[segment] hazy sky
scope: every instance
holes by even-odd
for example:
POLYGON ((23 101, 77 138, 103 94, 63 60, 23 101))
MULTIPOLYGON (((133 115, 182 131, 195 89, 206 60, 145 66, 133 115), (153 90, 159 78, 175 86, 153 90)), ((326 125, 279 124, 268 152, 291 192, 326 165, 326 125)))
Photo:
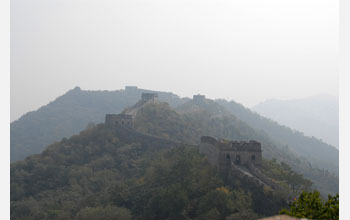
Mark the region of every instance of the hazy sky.
POLYGON ((11 122, 25 113, 48 103, 75 86, 79 86, 85 90, 111 90, 122 89, 126 85, 135 85, 141 88, 173 92, 181 96, 191 96, 196 93, 204 94, 210 98, 224 98, 237 101, 249 107, 270 98, 286 99, 306 97, 321 93, 338 95, 338 1, 332 0, 91 0, 11 0, 11 122))

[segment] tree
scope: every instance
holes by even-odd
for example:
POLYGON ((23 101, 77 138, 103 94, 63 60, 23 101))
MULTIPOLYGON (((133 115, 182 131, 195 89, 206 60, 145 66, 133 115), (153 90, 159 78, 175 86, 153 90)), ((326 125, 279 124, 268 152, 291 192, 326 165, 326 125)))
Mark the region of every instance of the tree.
POLYGON ((133 218, 132 217, 129 210, 125 208, 121 208, 116 206, 108 206, 104 207, 101 206, 97 207, 86 207, 79 211, 75 218, 77 220, 130 220, 133 218))
POLYGON ((248 220, 255 220, 259 218, 258 215, 251 210, 249 209, 244 209, 237 213, 232 214, 225 219, 228 220, 243 220, 241 219, 248 220))
POLYGON ((323 217, 326 219, 339 219, 339 194, 337 194, 334 196, 328 195, 328 200, 325 204, 324 206, 324 210, 323 217))
POLYGON ((307 192, 303 191, 300 195, 298 199, 291 204, 290 210, 284 209, 280 210, 280 214, 285 214, 296 217, 301 218, 315 219, 322 220, 335 220, 339 219, 339 196, 338 194, 334 196, 329 195, 327 200, 324 205, 321 198, 319 192, 315 190, 314 192, 307 192))

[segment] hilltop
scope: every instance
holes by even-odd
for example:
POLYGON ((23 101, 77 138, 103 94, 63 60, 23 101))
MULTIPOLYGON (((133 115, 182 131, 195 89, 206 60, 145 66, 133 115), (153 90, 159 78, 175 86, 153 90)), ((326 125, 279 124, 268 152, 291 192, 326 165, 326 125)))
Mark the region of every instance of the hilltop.
MULTIPOLYGON (((77 134, 91 123, 101 123, 104 119, 105 113, 119 113, 127 107, 131 106, 138 101, 143 92, 149 92, 149 90, 138 89, 134 87, 128 87, 124 90, 108 91, 86 91, 82 90, 78 87, 75 88, 46 105, 33 112, 28 112, 17 120, 11 123, 10 128, 11 154, 10 158, 11 162, 24 159, 26 156, 42 152, 48 145, 65 137, 69 137, 72 135, 77 134)), ((160 99, 174 106, 185 102, 186 101, 171 93, 158 92, 160 99)))

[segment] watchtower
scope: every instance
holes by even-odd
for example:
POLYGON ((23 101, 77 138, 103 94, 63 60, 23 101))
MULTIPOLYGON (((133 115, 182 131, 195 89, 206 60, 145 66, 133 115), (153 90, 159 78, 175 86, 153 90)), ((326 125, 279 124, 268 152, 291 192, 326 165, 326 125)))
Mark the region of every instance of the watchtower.
POLYGON ((137 91, 138 89, 138 87, 136 86, 125 86, 125 92, 129 93, 133 93, 137 91))
POLYGON ((218 139, 208 136, 202 136, 200 146, 200 153, 204 154, 207 156, 210 163, 216 166, 221 170, 224 170, 228 168, 227 166, 231 166, 231 164, 248 166, 250 163, 256 166, 261 166, 262 160, 262 156, 261 143, 256 141, 252 140, 248 142, 244 141, 233 141, 218 139))
POLYGON ((105 118, 105 124, 110 127, 111 127, 119 125, 119 126, 123 126, 131 128, 133 127, 133 124, 132 115, 122 114, 107 114, 105 118))
POLYGON ((158 101, 158 94, 156 93, 142 93, 141 101, 148 101, 150 100, 154 102, 158 101))
POLYGON ((200 103, 205 101, 205 95, 203 95, 197 94, 199 95, 193 95, 193 101, 197 103, 200 103))

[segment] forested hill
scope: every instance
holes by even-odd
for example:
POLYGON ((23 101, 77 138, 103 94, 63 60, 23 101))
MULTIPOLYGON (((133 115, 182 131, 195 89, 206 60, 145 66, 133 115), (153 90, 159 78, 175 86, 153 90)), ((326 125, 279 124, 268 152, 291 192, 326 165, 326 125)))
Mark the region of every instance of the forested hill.
MULTIPOLYGON (((132 106, 140 99, 142 92, 150 92, 150 90, 136 89, 109 91, 84 91, 77 87, 35 111, 26 113, 18 120, 12 122, 10 127, 11 131, 10 137, 11 145, 11 161, 24 159, 26 156, 38 153, 44 150, 48 145, 65 137, 69 137, 74 134, 78 134, 82 130, 87 127, 90 122, 97 123, 101 123, 104 119, 106 113, 119 113, 123 111, 125 107, 132 106)), ((157 92, 160 100, 165 101, 173 106, 184 103, 187 99, 181 99, 177 96, 171 93, 161 92, 157 92)))
MULTIPOLYGON (((182 144, 162 138, 154 137, 120 127, 109 128, 102 124, 91 127, 72 137, 50 145, 43 153, 31 156, 22 161, 11 163, 11 220, 24 219, 30 220, 39 219, 57 220, 62 219, 86 220, 109 219, 226 219, 257 219, 261 217, 277 214, 280 209, 287 206, 286 200, 288 191, 276 191, 250 183, 238 176, 234 176, 234 181, 225 181, 223 177, 218 175, 217 170, 209 164, 206 158, 199 154, 197 146, 182 144)), ((293 171, 286 164, 264 160, 261 172, 288 188, 288 186, 305 187, 309 186, 309 182, 293 171)), ((138 129, 151 130, 162 123, 158 118, 148 117, 155 111, 164 117, 173 111, 165 104, 147 106, 142 112, 145 113, 138 116, 138 129), (141 120, 149 123, 144 125, 141 120)), ((166 130, 170 121, 156 131, 163 136, 171 134, 166 130)), ((179 130, 174 130, 174 134, 181 135, 179 130)))
MULTIPOLYGON (((143 132, 152 133, 164 137, 175 138, 186 143, 198 143, 200 135, 212 135, 216 137, 223 137, 240 140, 255 139, 261 141, 264 147, 264 156, 268 158, 274 157, 281 161, 286 161, 296 170, 301 172, 314 181, 314 186, 324 193, 334 193, 338 191, 338 151, 318 140, 304 137, 300 134, 296 134, 290 129, 283 127, 272 121, 253 113, 249 110, 234 102, 218 101, 214 102, 209 100, 207 104, 201 106, 186 98, 181 98, 171 93, 158 92, 160 101, 164 101, 170 104, 169 108, 174 106, 178 113, 173 110, 164 116, 166 120, 159 121, 157 126, 151 129, 152 123, 157 123, 146 121, 138 124, 136 128, 143 132), (321 154, 326 151, 329 156, 320 155, 320 159, 314 155, 321 154), (330 172, 335 171, 335 176, 330 172)), ((33 112, 28 113, 15 122, 11 123, 11 161, 22 159, 27 156, 41 152, 48 145, 65 137, 69 137, 74 134, 78 134, 81 130, 87 127, 90 122, 101 123, 104 119, 106 113, 119 113, 126 107, 134 105, 140 98, 142 92, 147 92, 151 90, 132 89, 113 91, 84 91, 76 87, 47 105, 33 112)), ((158 113, 152 117, 161 117, 158 113)))

